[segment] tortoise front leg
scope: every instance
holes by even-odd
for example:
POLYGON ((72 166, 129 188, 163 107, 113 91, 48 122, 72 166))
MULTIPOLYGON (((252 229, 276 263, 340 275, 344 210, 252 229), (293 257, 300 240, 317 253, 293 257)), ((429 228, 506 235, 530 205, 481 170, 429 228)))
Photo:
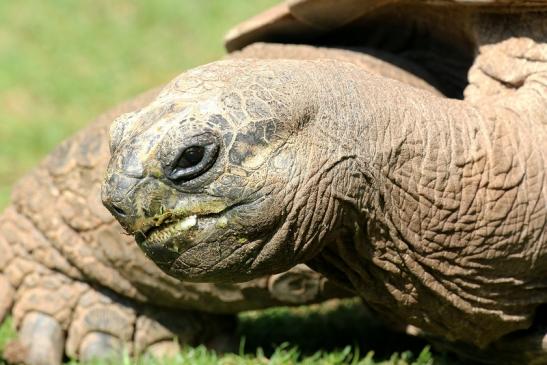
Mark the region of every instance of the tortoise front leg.
POLYGON ((235 335, 235 316, 227 314, 212 314, 188 310, 163 308, 136 302, 118 295, 107 289, 80 282, 62 274, 54 272, 37 263, 31 263, 32 266, 18 285, 12 312, 18 338, 8 344, 3 355, 10 363, 24 363, 30 365, 60 365, 65 354, 71 358, 87 361, 97 358, 119 358, 125 350, 131 355, 149 353, 158 357, 173 355, 179 348, 178 343, 186 345, 207 344, 221 344, 235 335))
MULTIPOLYGON (((30 365, 57 365, 61 363, 64 353, 66 329, 71 320, 73 309, 80 295, 86 290, 85 286, 61 274, 53 272, 37 263, 27 262, 28 266, 24 277, 17 287, 14 304, 12 312, 14 321, 18 334, 17 339, 7 344, 4 357, 12 363, 23 362, 30 365)), ((16 264, 23 270, 23 260, 16 264)), ((12 280, 16 279, 13 274, 12 280)))
POLYGON ((192 311, 163 308, 139 304, 128 300, 108 291, 99 291, 91 288, 81 298, 74 312, 73 318, 68 330, 66 350, 68 356, 85 361, 97 358, 109 358, 122 356, 123 350, 130 354, 148 354, 160 358, 173 355, 180 350, 179 345, 190 345, 214 343, 218 337, 233 337, 235 333, 235 316, 209 314, 192 311))

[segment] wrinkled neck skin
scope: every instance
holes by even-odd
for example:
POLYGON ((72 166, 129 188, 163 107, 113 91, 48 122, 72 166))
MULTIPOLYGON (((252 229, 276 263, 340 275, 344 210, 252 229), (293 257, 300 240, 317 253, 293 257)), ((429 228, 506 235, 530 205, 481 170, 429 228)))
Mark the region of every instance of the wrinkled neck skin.
POLYGON ((311 146, 313 164, 318 169, 315 195, 322 203, 311 202, 308 210, 321 225, 300 225, 307 232, 317 230, 322 251, 309 262, 312 267, 357 290, 374 309, 399 322, 409 322, 428 332, 483 346, 507 333, 530 326, 539 305, 547 302, 547 187, 546 183, 547 119, 547 46, 544 41, 546 32, 527 37, 528 28, 546 30, 545 20, 534 18, 522 28, 522 38, 514 37, 515 26, 494 17, 477 30, 477 38, 483 42, 477 62, 470 72, 471 85, 465 93, 471 102, 442 99, 388 80, 347 70, 333 72, 330 79, 319 81, 324 87, 318 94, 318 115, 313 128, 308 128, 310 140, 321 141, 321 146, 311 146), (513 39, 502 32, 510 25, 513 39), (497 31, 500 39, 492 40, 491 34, 497 31))

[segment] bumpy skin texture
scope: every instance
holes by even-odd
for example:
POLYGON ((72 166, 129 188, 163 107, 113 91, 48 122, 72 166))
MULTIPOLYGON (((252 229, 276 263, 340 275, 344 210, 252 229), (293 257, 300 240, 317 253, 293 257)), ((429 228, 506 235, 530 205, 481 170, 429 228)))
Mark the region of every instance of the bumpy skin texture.
POLYGON ((188 281, 240 281, 286 269, 304 261, 331 278, 354 288, 370 306, 392 320, 409 323, 428 333, 464 344, 461 351, 478 351, 483 361, 543 364, 547 362, 547 324, 544 317, 547 300, 547 187, 546 183, 547 141, 547 16, 541 14, 469 16, 467 25, 480 52, 470 70, 466 101, 448 100, 369 73, 354 65, 337 61, 245 60, 214 63, 187 72, 172 81, 148 107, 120 118, 111 130, 112 157, 103 189, 103 200, 125 229, 134 235, 144 252, 169 274, 188 281), (187 148, 207 150, 197 164, 188 163, 187 148))
POLYGON ((408 85, 431 92, 438 95, 443 95, 439 92, 440 86, 440 82, 430 73, 418 65, 393 56, 388 53, 379 51, 371 48, 360 48, 356 50, 320 47, 305 45, 278 44, 272 43, 262 43, 258 42, 248 46, 244 50, 231 53, 229 59, 246 59, 254 57, 264 59, 294 59, 303 60, 326 59, 335 59, 341 61, 349 62, 358 66, 369 72, 402 82, 408 85))
MULTIPOLYGON (((132 237, 127 235, 100 202, 100 187, 109 157, 108 144, 108 130, 115 117, 147 105, 160 90, 153 90, 104 114, 87 128, 62 144, 37 168, 14 187, 13 202, 0 217, 0 321, 11 312, 20 338, 6 349, 4 356, 15 363, 24 362, 32 365, 45 364, 59 364, 64 355, 85 360, 97 356, 108 356, 110 352, 119 353, 123 347, 134 353, 151 352, 159 355, 176 351, 174 336, 182 343, 205 343, 218 348, 233 338, 234 312, 283 305, 295 305, 321 301, 330 298, 354 295, 331 284, 322 276, 302 265, 283 273, 266 276, 245 283, 216 285, 181 282, 163 273, 139 250, 132 237)), ((353 62, 363 68, 390 76, 437 93, 435 89, 418 77, 370 56, 350 52, 299 46, 256 45, 232 56, 237 57, 270 58, 288 57, 309 59, 331 57, 353 62)))

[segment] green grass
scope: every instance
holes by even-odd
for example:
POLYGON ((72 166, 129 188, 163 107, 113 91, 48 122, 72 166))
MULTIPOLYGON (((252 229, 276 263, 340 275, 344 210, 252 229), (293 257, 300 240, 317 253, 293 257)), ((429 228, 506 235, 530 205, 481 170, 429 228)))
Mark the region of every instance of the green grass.
MULTIPOLYGON (((185 348, 174 358, 158 360, 145 357, 135 359, 125 355, 120 359, 109 361, 93 361, 92 365, 121 364, 157 365, 210 364, 242 365, 247 364, 304 364, 308 365, 337 364, 372 365, 448 365, 445 359, 437 354, 435 361, 429 349, 422 341, 388 331, 370 318, 357 300, 346 300, 339 303, 329 302, 319 305, 291 308, 273 308, 268 310, 244 313, 239 316, 239 325, 237 334, 241 340, 239 350, 234 353, 218 354, 202 346, 185 348)), ((0 355, 6 341, 15 336, 9 319, 0 329, 0 355)), ((78 365, 77 361, 71 361, 67 364, 78 365)))
POLYGON ((0 327, 0 354, 2 353, 8 341, 14 338, 15 338, 15 332, 13 328, 12 320, 8 317, 2 324, 0 327))
MULTIPOLYGON (((132 359, 126 355, 121 359, 111 362, 100 361, 92 362, 93 365, 115 364, 164 365, 246 365, 264 364, 271 365, 343 365, 347 364, 356 365, 433 365, 430 352, 426 347, 416 358, 409 352, 393 355, 390 359, 383 361, 374 361, 374 352, 370 352, 364 357, 360 358, 358 352, 353 352, 349 346, 341 350, 329 353, 319 352, 309 356, 302 357, 297 348, 285 345, 279 347, 271 356, 265 356, 260 350, 255 354, 231 354, 220 356, 202 346, 194 348, 186 348, 173 358, 159 360, 150 358, 132 359)), ((69 365, 76 365, 78 362, 70 362, 69 365)))

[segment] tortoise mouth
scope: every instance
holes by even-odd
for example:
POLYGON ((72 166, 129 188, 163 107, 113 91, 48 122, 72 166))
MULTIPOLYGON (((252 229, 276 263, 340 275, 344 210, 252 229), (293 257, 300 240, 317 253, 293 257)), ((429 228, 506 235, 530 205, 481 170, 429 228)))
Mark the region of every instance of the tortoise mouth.
POLYGON ((158 225, 150 228, 142 234, 142 242, 150 245, 158 245, 163 243, 174 237, 174 236, 185 232, 189 233, 196 228, 198 221, 197 215, 193 215, 182 218, 176 218, 172 217, 167 219, 158 225))
POLYGON ((188 249, 200 243, 200 238, 204 238, 209 235, 202 232, 225 228, 228 222, 226 214, 242 204, 234 204, 222 210, 208 213, 187 213, 183 215, 179 215, 168 213, 154 219, 154 225, 140 232, 135 235, 136 241, 149 257, 156 261, 156 256, 165 256, 168 252, 168 256, 172 257, 174 253, 178 256, 188 249))

